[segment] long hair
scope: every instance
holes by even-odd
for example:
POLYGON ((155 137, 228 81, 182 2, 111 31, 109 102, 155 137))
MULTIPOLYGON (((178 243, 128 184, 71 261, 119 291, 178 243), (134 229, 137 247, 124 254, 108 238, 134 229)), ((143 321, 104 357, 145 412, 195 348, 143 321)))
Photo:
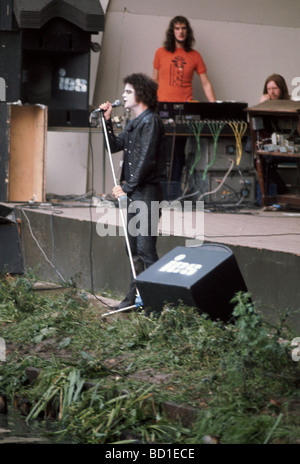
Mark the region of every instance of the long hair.
POLYGON ((135 95, 137 103, 141 102, 148 106, 148 107, 154 111, 157 109, 158 105, 157 93, 158 85, 153 79, 146 75, 142 73, 134 73, 124 78, 123 82, 128 84, 132 85, 135 91, 135 95))
POLYGON ((174 27, 176 23, 181 23, 186 25, 187 29, 187 35, 186 39, 184 43, 184 49, 186 52, 191 51, 193 46, 195 42, 193 31, 187 18, 186 18, 182 16, 175 16, 170 22, 168 28, 166 32, 166 36, 164 44, 165 49, 173 53, 175 51, 176 47, 175 37, 174 32, 174 27))
POLYGON ((264 85, 263 94, 267 94, 268 92, 267 88, 267 84, 272 81, 277 85, 280 90, 280 94, 279 99, 284 100, 289 100, 290 98, 288 90, 287 85, 284 78, 281 75, 277 74, 272 74, 267 78, 265 83, 264 85))

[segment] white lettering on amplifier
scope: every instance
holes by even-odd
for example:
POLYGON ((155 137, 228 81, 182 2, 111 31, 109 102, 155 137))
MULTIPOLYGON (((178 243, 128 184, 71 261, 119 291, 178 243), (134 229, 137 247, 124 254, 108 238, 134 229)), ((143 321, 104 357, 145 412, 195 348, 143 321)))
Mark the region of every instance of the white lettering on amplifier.
POLYGON ((65 69, 61 68, 59 71, 59 90, 63 90, 73 92, 77 92, 86 93, 88 89, 88 84, 86 79, 85 79, 66 77, 66 73, 65 69))
POLYGON ((172 260, 159 269, 159 272, 176 273, 182 274, 183 275, 190 276, 194 274, 200 269, 202 268, 202 264, 190 263, 183 261, 186 257, 186 255, 184 254, 179 254, 172 260))

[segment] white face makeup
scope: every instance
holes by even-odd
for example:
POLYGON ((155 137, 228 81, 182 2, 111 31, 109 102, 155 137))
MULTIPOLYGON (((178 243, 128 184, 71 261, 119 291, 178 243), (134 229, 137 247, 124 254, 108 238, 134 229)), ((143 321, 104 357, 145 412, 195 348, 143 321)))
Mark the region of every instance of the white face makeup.
POLYGON ((125 87, 124 91, 122 95, 124 102, 124 108, 127 109, 133 109, 137 104, 135 96, 135 91, 133 87, 129 84, 126 84, 125 87))

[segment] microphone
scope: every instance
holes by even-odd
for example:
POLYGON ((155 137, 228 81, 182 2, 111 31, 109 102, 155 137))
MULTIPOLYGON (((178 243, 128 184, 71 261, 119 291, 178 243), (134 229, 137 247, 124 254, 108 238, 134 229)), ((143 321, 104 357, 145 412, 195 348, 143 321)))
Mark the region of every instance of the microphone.
POLYGON ((122 104, 120 100, 116 99, 118 100, 116 100, 112 103, 112 107, 118 107, 122 105, 120 104, 122 104))
MULTIPOLYGON (((122 104, 120 100, 115 100, 111 105, 114 109, 114 107, 118 107, 122 105, 120 104, 122 104)), ((94 113, 98 113, 103 111, 102 109, 98 108, 99 109, 94 109, 96 110, 92 111, 92 115, 94 113)))

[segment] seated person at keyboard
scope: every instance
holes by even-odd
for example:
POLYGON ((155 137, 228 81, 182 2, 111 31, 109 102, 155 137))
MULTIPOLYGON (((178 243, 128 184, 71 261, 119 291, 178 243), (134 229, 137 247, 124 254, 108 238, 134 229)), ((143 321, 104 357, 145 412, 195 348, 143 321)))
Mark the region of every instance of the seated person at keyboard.
MULTIPOLYGON (((290 100, 287 85, 285 79, 281 75, 277 74, 272 74, 266 79, 263 90, 263 94, 260 99, 259 104, 269 100, 290 100)), ((264 173, 264 177, 267 178, 276 185, 278 194, 286 193, 287 189, 285 183, 277 171, 278 165, 281 162, 288 162, 288 160, 284 158, 280 158, 266 157, 266 168, 264 173)))
POLYGON ((285 100, 289 100, 290 98, 288 91, 287 85, 285 79, 281 75, 277 74, 273 74, 267 78, 265 82, 263 90, 263 94, 260 99, 260 103, 269 100, 278 100, 276 99, 285 100))

